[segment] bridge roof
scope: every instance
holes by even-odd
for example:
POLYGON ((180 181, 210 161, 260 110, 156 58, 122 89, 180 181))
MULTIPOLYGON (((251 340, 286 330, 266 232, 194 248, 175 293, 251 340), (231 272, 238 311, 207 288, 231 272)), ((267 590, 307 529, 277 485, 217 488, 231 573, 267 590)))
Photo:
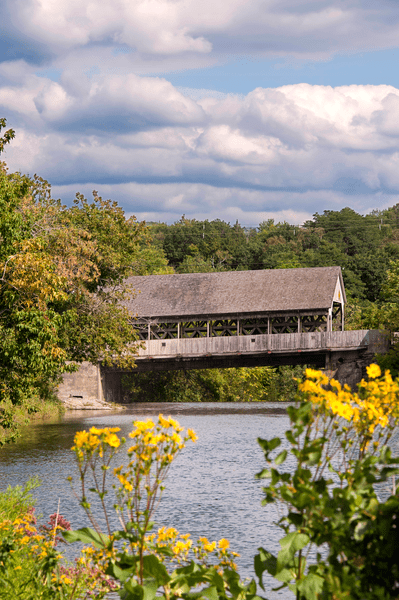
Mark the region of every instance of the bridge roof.
POLYGON ((340 267, 281 269, 182 274, 139 276, 129 278, 128 282, 136 290, 136 296, 126 304, 140 318, 156 317, 167 318, 214 316, 224 316, 241 314, 278 313, 299 311, 303 312, 328 310, 332 306, 338 280, 342 291, 343 301, 346 301, 340 267))

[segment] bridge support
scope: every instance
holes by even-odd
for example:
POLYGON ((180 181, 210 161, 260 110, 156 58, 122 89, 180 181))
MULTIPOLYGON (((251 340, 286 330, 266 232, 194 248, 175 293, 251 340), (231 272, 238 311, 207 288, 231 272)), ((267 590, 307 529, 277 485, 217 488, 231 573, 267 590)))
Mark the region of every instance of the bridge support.
POLYGON ((353 391, 357 391, 357 385, 362 379, 367 378, 367 372, 366 368, 375 361, 376 354, 385 354, 388 350, 390 345, 388 336, 385 332, 375 331, 368 331, 368 344, 353 350, 346 351, 338 350, 327 352, 325 358, 325 366, 324 370, 328 377, 337 379, 342 385, 347 384, 353 391))
POLYGON ((329 378, 334 378, 339 381, 342 385, 347 384, 354 392, 357 388, 357 384, 364 378, 367 377, 366 367, 372 363, 375 359, 375 355, 371 353, 363 351, 351 351, 346 353, 338 352, 331 352, 326 355, 325 368, 323 369, 329 378))

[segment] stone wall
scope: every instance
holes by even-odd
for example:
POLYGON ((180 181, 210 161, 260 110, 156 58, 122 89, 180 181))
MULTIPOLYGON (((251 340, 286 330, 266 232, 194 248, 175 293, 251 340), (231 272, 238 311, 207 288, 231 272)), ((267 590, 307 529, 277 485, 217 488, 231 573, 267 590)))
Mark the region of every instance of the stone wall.
POLYGON ((63 380, 58 387, 58 396, 65 406, 72 409, 78 409, 107 408, 107 403, 104 399, 103 389, 100 369, 99 365, 94 365, 88 362, 83 362, 78 371, 71 373, 64 373, 63 380))
POLYGON ((353 391, 357 391, 357 385, 363 378, 367 379, 367 367, 374 362, 376 354, 385 354, 389 349, 390 343, 389 336, 379 331, 368 331, 367 346, 363 349, 344 352, 331 352, 326 357, 326 367, 325 371, 328 376, 337 379, 342 385, 346 384, 350 386, 353 391))

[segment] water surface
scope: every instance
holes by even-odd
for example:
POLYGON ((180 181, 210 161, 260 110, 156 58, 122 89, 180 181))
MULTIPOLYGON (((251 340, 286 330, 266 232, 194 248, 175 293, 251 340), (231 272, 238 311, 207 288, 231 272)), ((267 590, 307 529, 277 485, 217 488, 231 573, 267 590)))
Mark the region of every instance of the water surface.
MULTIPOLYGON (((279 518, 274 506, 261 507, 262 482, 256 480, 254 475, 264 467, 263 453, 257 443, 257 437, 270 438, 277 436, 283 437, 289 421, 282 403, 270 404, 205 403, 197 404, 153 404, 136 404, 122 412, 81 411, 70 413, 58 422, 34 424, 25 429, 19 442, 0 450, 0 488, 24 483, 33 475, 37 475, 43 483, 35 492, 37 512, 47 516, 55 512, 60 500, 60 512, 77 528, 87 525, 87 520, 66 479, 71 474, 77 483, 77 472, 74 462, 74 453, 70 450, 75 432, 92 427, 120 427, 122 435, 126 436, 133 427, 132 421, 138 419, 156 418, 161 411, 165 416, 172 415, 185 427, 194 429, 199 437, 196 444, 189 443, 172 465, 163 497, 156 518, 159 525, 175 526, 181 533, 190 532, 194 539, 204 535, 211 540, 218 540, 224 537, 230 540, 231 548, 242 555, 237 561, 241 575, 253 577, 253 557, 260 545, 277 552, 279 547, 280 530, 272 523, 279 518)), ((113 517, 113 526, 118 527, 118 521, 113 517)), ((269 592, 266 597, 273 598, 277 595, 269 592)))

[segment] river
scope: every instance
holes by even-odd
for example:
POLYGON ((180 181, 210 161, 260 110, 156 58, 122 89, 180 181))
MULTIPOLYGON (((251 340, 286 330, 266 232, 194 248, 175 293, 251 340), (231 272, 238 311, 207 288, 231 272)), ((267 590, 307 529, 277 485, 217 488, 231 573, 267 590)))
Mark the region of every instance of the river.
MULTIPOLYGON (((36 499, 36 513, 46 517, 55 512, 60 501, 60 511, 76 529, 88 525, 85 515, 73 493, 67 478, 70 474, 77 484, 78 478, 72 448, 75 432, 92 427, 120 427, 122 435, 126 436, 132 429, 134 420, 156 419, 160 411, 166 416, 171 415, 185 427, 194 429, 198 436, 197 444, 189 443, 173 463, 156 517, 157 525, 173 526, 181 533, 191 533, 192 537, 206 536, 210 541, 226 538, 230 541, 231 549, 240 553, 237 563, 242 577, 254 577, 253 558, 260 545, 274 553, 278 552, 281 532, 274 524, 279 518, 275 505, 261 506, 263 482, 255 479, 255 474, 265 466, 263 454, 257 443, 257 436, 269 439, 276 436, 282 437, 282 448, 289 446, 283 435, 289 424, 284 403, 160 403, 136 404, 119 412, 74 411, 53 422, 35 423, 26 428, 16 443, 3 447, 0 452, 0 489, 25 483, 33 475, 39 476, 42 485, 33 492, 36 499)), ((266 596, 269 600, 294 598, 287 590, 272 592, 275 580, 266 577, 266 596)), ((378 493, 382 501, 391 493, 391 483, 380 486, 378 493)), ((76 552, 75 545, 62 552, 71 560, 76 552)), ((399 436, 398 431, 392 440, 395 454, 399 448, 399 436)), ((288 458, 285 467, 294 468, 293 461, 288 458)), ((112 525, 118 528, 118 522, 115 516, 112 525)), ((122 462, 118 456, 118 466, 122 462)))
MULTIPOLYGON (((55 422, 37 423, 25 428, 21 437, 16 443, 3 448, 0 453, 0 488, 22 484, 35 474, 41 479, 41 486, 34 491, 37 512, 45 517, 55 512, 60 500, 60 512, 77 528, 87 525, 85 516, 76 499, 66 478, 71 474, 77 482, 77 473, 71 448, 75 432, 92 427, 119 427, 125 436, 131 431, 133 419, 156 418, 161 411, 166 416, 171 415, 185 427, 194 429, 198 436, 197 444, 189 443, 172 465, 162 500, 156 516, 157 524, 176 527, 181 533, 190 532, 193 538, 204 536, 211 540, 226 538, 230 541, 231 549, 241 554, 237 561, 240 573, 245 577, 253 577, 253 558, 259 546, 278 552, 280 532, 273 522, 279 518, 274 506, 261 507, 262 483, 254 478, 264 465, 263 455, 256 441, 257 437, 271 438, 277 436, 283 437, 289 421, 282 403, 248 403, 136 404, 122 412, 74 411, 55 422)), ((287 593, 267 593, 268 598, 287 597, 287 593)), ((73 554, 73 546, 66 554, 73 554)))

